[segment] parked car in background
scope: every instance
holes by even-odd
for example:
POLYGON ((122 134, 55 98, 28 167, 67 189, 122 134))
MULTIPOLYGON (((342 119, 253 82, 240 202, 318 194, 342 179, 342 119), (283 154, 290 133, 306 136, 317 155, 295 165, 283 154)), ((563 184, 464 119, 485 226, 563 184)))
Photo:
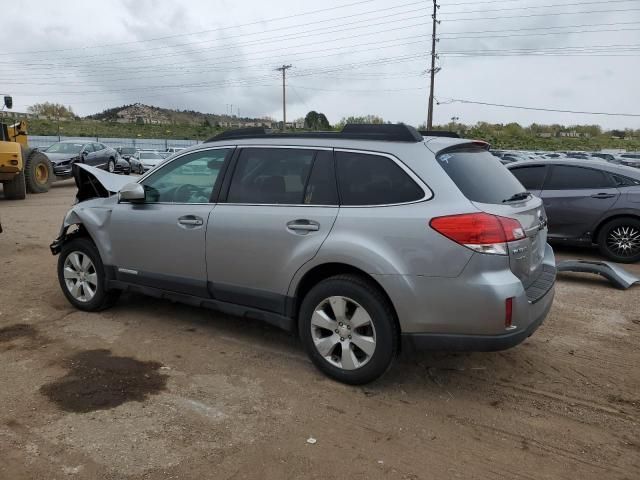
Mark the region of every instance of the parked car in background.
POLYGON ((640 170, 608 163, 598 159, 585 160, 571 159, 534 161, 523 164, 514 164, 507 166, 529 192, 542 198, 548 216, 550 240, 580 245, 597 245, 603 255, 614 261, 628 263, 640 261, 640 170))
POLYGON ((146 172, 154 168, 166 159, 156 151, 139 150, 133 158, 141 164, 143 172, 142 173, 146 172))
POLYGON ((616 157, 612 154, 608 153, 592 152, 588 154, 592 157, 597 158, 613 163, 617 163, 616 161, 616 157))
POLYGON ((86 166, 79 167, 77 204, 70 210, 51 249, 57 255, 60 287, 71 304, 82 310, 97 311, 112 305, 120 291, 129 290, 229 312, 296 331, 313 363, 329 377, 351 384, 367 383, 386 372, 400 348, 488 351, 510 348, 528 338, 545 319, 554 299, 555 258, 546 240, 546 216, 540 199, 525 192, 521 184, 488 152, 485 142, 439 137, 424 137, 405 125, 347 125, 342 132, 274 135, 227 132, 172 157, 135 183, 114 185, 114 178, 104 178, 103 189, 89 188, 102 177, 86 166), (101 213, 108 208, 109 222, 101 213))
POLYGON ((59 142, 55 143, 42 151, 49 159, 53 165, 54 173, 59 179, 69 178, 72 176, 71 165, 76 162, 85 164, 106 170, 113 173, 127 173, 129 167, 127 162, 120 159, 116 150, 97 142, 81 142, 69 140, 59 142))
POLYGON ((135 147, 117 147, 116 150, 119 154, 120 156, 126 160, 130 160, 128 159, 136 154, 135 153, 139 150, 135 147))
POLYGON ((179 152, 185 149, 184 147, 168 147, 165 152, 169 152, 171 154, 179 152))
POLYGON ((640 168, 640 153, 624 153, 619 155, 619 157, 621 164, 632 167, 640 168))

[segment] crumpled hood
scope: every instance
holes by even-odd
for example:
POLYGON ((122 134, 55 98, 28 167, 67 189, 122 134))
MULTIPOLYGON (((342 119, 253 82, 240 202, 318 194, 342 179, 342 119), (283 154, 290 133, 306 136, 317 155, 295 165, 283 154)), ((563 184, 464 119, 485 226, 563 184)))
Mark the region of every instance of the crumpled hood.
POLYGON ((79 203, 93 198, 100 197, 106 198, 118 192, 126 184, 133 183, 129 177, 110 173, 100 169, 79 163, 73 163, 73 173, 78 190, 76 197, 79 203))

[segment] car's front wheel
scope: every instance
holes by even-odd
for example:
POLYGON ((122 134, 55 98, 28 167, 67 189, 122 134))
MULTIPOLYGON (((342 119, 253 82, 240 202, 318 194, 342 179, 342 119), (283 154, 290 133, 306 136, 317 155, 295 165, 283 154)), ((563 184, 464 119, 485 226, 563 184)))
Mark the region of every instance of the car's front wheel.
POLYGON ((373 381, 386 372, 394 358, 397 350, 398 334, 393 309, 384 295, 374 284, 364 278, 353 275, 339 275, 324 280, 312 288, 304 298, 299 312, 299 331, 301 339, 308 354, 315 365, 328 376, 342 382, 350 384, 363 384, 373 381))
POLYGON ((113 159, 109 159, 107 167, 108 171, 108 172, 113 173, 115 172, 115 160, 113 159))
POLYGON ((598 238, 598 245, 601 253, 608 258, 616 262, 627 263, 632 263, 640 261, 640 220, 630 217, 621 217, 613 220, 605 224, 601 229, 598 238))
POLYGON ((58 274, 59 282, 64 294, 71 304, 80 310, 89 311, 99 311, 112 306, 119 296, 119 291, 106 291, 106 278, 103 264, 97 249, 91 240, 85 237, 78 237, 63 245, 58 261, 58 274))

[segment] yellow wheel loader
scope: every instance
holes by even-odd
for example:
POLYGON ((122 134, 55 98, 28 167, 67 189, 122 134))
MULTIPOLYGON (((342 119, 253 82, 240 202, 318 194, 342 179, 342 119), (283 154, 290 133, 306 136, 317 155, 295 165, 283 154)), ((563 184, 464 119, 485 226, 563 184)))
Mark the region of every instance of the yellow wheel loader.
MULTIPOLYGON (((43 193, 48 191, 54 178, 54 173, 51 163, 44 153, 28 148, 27 123, 23 120, 11 124, 0 121, 0 181, 3 185, 4 198, 10 200, 24 199, 27 192, 34 193, 43 193)), ((4 96, 4 105, 8 108, 12 108, 12 100, 11 96, 4 96)))

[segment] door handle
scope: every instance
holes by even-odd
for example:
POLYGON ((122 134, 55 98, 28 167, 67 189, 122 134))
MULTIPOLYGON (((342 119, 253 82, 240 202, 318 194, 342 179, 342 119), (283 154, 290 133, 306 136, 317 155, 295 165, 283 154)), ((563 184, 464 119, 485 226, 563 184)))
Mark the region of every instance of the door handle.
POLYGON ((320 227, 318 223, 307 220, 295 220, 287 223, 287 228, 294 231, 309 232, 314 231, 318 231, 320 227))
POLYGON ((188 216, 181 217, 177 220, 180 225, 191 226, 202 226, 204 222, 202 218, 190 215, 188 216))
POLYGON ((614 194, 604 193, 598 193, 590 196, 592 197, 590 198, 599 199, 606 199, 611 198, 615 196, 614 194))

